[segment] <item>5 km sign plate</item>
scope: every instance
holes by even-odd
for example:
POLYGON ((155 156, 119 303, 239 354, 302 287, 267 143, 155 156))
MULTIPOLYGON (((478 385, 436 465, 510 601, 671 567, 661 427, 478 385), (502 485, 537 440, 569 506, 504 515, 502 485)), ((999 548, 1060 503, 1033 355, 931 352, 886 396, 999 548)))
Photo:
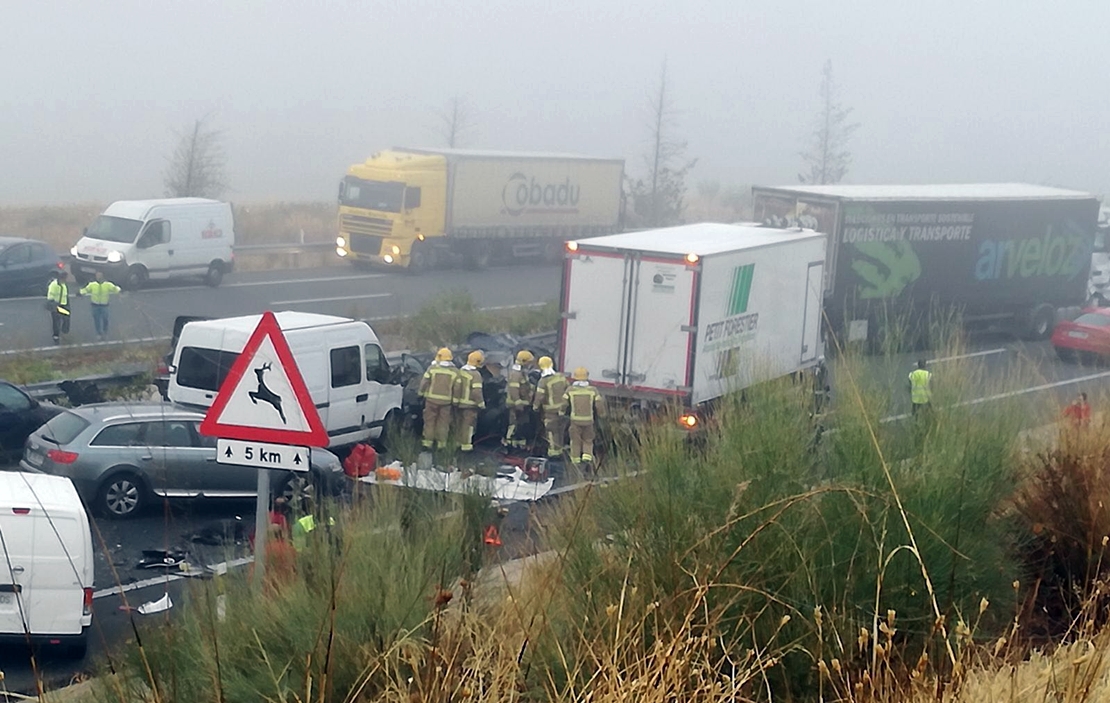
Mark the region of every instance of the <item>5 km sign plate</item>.
POLYGON ((217 463, 222 464, 291 471, 308 471, 310 463, 309 448, 296 446, 218 438, 217 443, 217 463))

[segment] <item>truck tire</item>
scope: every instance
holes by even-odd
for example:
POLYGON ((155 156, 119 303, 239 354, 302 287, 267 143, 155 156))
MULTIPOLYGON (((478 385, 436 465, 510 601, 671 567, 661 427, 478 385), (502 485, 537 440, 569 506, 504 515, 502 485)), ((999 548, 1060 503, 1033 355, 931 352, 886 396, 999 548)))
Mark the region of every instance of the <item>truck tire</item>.
POLYGON ((128 270, 123 286, 129 290, 134 291, 141 289, 147 282, 149 277, 146 269, 140 265, 132 265, 128 270))
POLYGON ((1054 326, 1056 313, 1055 308, 1047 304, 1041 304, 1034 307, 1029 313, 1024 326, 1024 337, 1031 341, 1040 341, 1050 337, 1054 326))
POLYGON ((476 242, 473 249, 467 255, 467 263, 472 270, 481 271, 487 269, 490 264, 492 256, 491 248, 488 242, 476 242))
POLYGON ((409 263, 406 269, 406 273, 410 275, 417 276, 421 275, 430 268, 430 250, 420 242, 414 242, 409 255, 409 263))
POLYGON ((218 287, 222 281, 224 273, 224 268, 221 262, 216 261, 211 263, 205 276, 204 281, 207 286, 214 288, 218 287))

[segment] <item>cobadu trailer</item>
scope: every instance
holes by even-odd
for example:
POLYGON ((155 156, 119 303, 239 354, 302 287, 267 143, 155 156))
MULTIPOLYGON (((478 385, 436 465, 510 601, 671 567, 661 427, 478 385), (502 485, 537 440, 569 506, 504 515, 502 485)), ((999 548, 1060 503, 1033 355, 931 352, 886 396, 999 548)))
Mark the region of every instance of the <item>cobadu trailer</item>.
POLYGON ((824 361, 822 310, 827 236, 811 230, 705 223, 584 239, 567 243, 563 275, 557 364, 566 371, 584 366, 590 373, 590 382, 608 399, 616 417, 636 422, 667 412, 686 430, 697 429, 707 411, 728 394, 740 393, 754 385, 814 369, 824 361))

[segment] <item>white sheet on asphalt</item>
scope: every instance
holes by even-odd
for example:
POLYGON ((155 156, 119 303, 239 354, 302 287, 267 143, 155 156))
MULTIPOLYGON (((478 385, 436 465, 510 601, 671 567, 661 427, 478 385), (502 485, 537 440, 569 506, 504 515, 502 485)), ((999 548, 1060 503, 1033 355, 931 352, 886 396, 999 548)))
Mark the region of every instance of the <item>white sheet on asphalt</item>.
POLYGON ((535 501, 545 496, 553 488, 554 478, 549 478, 544 482, 528 481, 520 470, 514 468, 511 474, 500 474, 494 478, 475 474, 468 475, 460 471, 443 471, 436 469, 419 469, 413 466, 402 470, 402 477, 397 480, 380 479, 373 473, 360 479, 363 483, 401 486, 430 491, 481 495, 502 501, 535 501))

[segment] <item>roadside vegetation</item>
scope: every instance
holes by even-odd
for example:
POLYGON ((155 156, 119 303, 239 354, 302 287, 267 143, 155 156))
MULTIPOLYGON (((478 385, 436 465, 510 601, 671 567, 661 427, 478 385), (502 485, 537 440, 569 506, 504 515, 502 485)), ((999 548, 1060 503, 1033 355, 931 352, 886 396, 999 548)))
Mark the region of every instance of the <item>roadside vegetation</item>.
MULTIPOLYGON (((1027 429, 1056 420, 1059 408, 1034 408, 1019 398, 960 406, 964 388, 983 396, 1028 384, 1030 371, 1019 361, 1004 378, 986 376, 979 358, 946 362, 931 417, 892 423, 891 377, 904 381, 904 362, 892 356, 864 359, 849 350, 833 361, 833 410, 814 419, 809 386, 785 380, 727 400, 706 427, 704 441, 693 444, 664 416, 601 468, 625 479, 579 492, 535 511, 545 555, 528 564, 503 562, 482 536, 499 518, 481 496, 436 496, 385 488, 325 508, 335 525, 319 531, 294 560, 272 560, 263 591, 252 588, 244 572, 192 584, 189 597, 167 616, 140 622, 141 639, 115 654, 87 698, 99 701, 731 701, 790 700, 863 701, 1096 701, 1107 695, 1107 543, 1110 539, 1110 444, 1105 426, 1051 433, 1051 442, 1027 429)), ((948 334, 936 356, 959 356, 960 339, 948 334)))
POLYGON ((375 330, 381 335, 399 339, 411 350, 425 350, 464 343, 468 335, 473 332, 504 333, 524 335, 555 330, 559 319, 558 305, 554 302, 534 306, 504 307, 484 311, 465 289, 438 294, 425 303, 417 313, 409 317, 374 323, 375 330))

